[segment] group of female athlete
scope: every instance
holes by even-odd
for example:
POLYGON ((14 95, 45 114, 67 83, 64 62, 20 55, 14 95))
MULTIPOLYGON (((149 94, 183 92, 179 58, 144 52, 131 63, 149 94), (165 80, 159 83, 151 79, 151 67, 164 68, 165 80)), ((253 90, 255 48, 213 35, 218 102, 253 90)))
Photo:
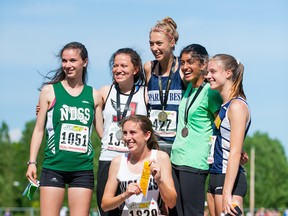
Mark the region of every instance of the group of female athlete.
POLYGON ((30 154, 26 176, 31 181, 37 184, 37 157, 44 134, 46 135, 46 144, 44 162, 40 177, 40 207, 42 216, 51 215, 58 216, 63 202, 67 185, 69 211, 72 216, 88 216, 94 187, 94 173, 93 166, 94 151, 90 137, 92 132, 93 124, 101 140, 101 148, 97 178, 97 202, 101 216, 105 215, 152 215, 204 215, 204 203, 207 198, 210 215, 218 215, 222 213, 236 215, 235 202, 243 211, 243 198, 248 190, 244 169, 241 164, 248 158, 243 153, 243 143, 251 122, 251 118, 242 83, 244 70, 244 65, 229 54, 218 54, 209 58, 206 48, 198 44, 191 44, 183 48, 178 57, 174 55, 174 49, 179 37, 176 24, 172 18, 167 17, 157 23, 150 31, 149 37, 150 49, 156 60, 143 63, 138 53, 130 48, 121 48, 111 55, 110 64, 113 80, 112 84, 96 90, 87 85, 88 52, 85 46, 78 42, 67 43, 60 51, 61 66, 55 70, 49 81, 43 83, 39 99, 39 110, 30 145, 30 154), (209 173, 208 191, 205 190, 205 183, 209 173))

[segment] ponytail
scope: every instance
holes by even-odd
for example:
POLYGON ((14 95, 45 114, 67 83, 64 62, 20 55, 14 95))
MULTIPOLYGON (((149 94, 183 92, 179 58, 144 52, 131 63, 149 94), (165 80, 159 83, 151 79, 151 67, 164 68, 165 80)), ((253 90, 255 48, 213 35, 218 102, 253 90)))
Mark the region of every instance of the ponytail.
POLYGON ((239 63, 237 68, 235 72, 232 77, 233 83, 231 90, 230 97, 231 98, 238 96, 238 95, 245 99, 246 99, 246 96, 244 92, 243 85, 243 80, 244 68, 243 64, 239 63))

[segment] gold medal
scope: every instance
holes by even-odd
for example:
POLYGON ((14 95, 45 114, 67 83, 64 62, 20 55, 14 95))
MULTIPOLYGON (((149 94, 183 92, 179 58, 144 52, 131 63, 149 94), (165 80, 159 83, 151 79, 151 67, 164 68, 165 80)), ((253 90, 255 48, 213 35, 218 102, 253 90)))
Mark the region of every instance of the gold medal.
POLYGON ((168 116, 166 112, 165 111, 161 111, 158 115, 158 120, 163 122, 166 121, 168 116))
POLYGON ((181 134, 183 138, 184 136, 184 138, 188 136, 188 128, 186 126, 182 129, 181 134))

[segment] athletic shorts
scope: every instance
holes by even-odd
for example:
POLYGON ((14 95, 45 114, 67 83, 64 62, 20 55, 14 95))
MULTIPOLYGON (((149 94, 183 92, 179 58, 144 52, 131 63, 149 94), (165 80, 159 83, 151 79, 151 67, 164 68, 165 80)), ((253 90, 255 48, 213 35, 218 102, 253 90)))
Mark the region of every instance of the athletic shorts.
MULTIPOLYGON (((219 195, 222 195, 225 178, 225 174, 216 174, 210 173, 210 178, 208 188, 208 193, 219 195)), ((247 182, 245 174, 241 172, 241 173, 237 175, 232 192, 232 195, 237 195, 243 197, 246 195, 247 189, 247 182)))
POLYGON ((40 182, 40 186, 45 186, 56 187, 65 188, 67 183, 68 187, 76 187, 83 188, 94 189, 94 175, 93 170, 82 171, 78 171, 70 172, 60 171, 43 168, 41 174, 40 182))

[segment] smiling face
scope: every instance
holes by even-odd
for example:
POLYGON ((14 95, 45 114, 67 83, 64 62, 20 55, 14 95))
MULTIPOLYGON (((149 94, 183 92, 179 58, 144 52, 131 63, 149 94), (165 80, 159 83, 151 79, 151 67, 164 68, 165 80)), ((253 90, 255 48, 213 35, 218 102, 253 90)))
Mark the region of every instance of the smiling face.
POLYGON ((129 120, 125 122, 122 128, 123 135, 123 139, 126 144, 128 148, 131 153, 141 153, 146 147, 148 150, 147 143, 148 139, 150 138, 151 132, 149 131, 145 133, 142 131, 140 126, 139 123, 129 120))
POLYGON ((138 73, 139 69, 133 65, 130 55, 126 54, 117 54, 114 59, 114 63, 112 69, 113 77, 116 83, 117 82, 119 84, 123 84, 129 82, 135 83, 134 82, 134 75, 138 73))
POLYGON ((193 56, 191 52, 187 52, 189 53, 182 53, 181 58, 181 70, 183 74, 186 81, 189 82, 195 83, 199 80, 197 79, 203 78, 203 75, 202 70, 204 70, 206 65, 205 64, 201 64, 200 60, 194 57, 193 56))
POLYGON ((215 89, 221 91, 222 87, 230 76, 231 74, 229 70, 226 70, 226 72, 218 60, 214 59, 211 59, 208 63, 208 73, 205 77, 208 81, 210 83, 210 87, 211 89, 215 89))
POLYGON ((61 59, 62 59, 62 68, 67 78, 71 78, 75 79, 76 78, 81 78, 82 80, 83 68, 87 66, 88 60, 86 59, 84 60, 81 58, 80 51, 79 49, 67 49, 63 51, 61 59))
POLYGON ((150 45, 150 49, 152 53, 157 61, 161 61, 163 59, 169 58, 171 54, 171 53, 173 53, 174 44, 175 46, 174 40, 169 39, 169 38, 166 34, 162 32, 152 31, 150 34, 150 42, 149 40, 150 45))

